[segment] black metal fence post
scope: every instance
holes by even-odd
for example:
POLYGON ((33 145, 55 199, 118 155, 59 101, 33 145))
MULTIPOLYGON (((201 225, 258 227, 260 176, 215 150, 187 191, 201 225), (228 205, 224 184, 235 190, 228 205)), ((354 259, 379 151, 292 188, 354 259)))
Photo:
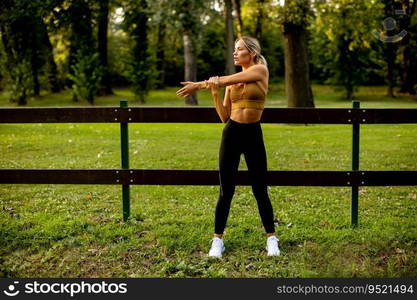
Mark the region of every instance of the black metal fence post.
MULTIPOLYGON (((121 144, 121 161, 122 169, 129 169, 129 152, 128 129, 128 122, 120 122, 121 144)), ((123 220, 126 222, 130 215, 130 184, 122 184, 122 196, 123 216, 123 220)), ((120 107, 123 108, 128 107, 128 100, 120 100, 120 107)))
MULTIPOLYGON (((357 119, 357 114, 355 114, 355 109, 360 109, 360 101, 353 101, 353 106, 354 118, 352 118, 352 171, 359 171, 359 153, 360 131, 360 125, 358 117, 357 119)), ((358 197, 359 187, 357 182, 356 177, 352 177, 355 178, 351 183, 352 185, 352 193, 351 216, 351 225, 356 228, 358 224, 358 197)))

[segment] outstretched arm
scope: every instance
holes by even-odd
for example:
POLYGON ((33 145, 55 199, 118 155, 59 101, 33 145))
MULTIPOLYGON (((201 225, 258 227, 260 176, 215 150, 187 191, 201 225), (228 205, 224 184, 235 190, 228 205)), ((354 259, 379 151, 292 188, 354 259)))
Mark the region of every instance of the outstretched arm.
MULTIPOLYGON (((247 70, 230 75, 218 77, 218 86, 222 87, 239 83, 252 82, 261 80, 268 76, 268 70, 266 66, 260 64, 254 65, 247 69, 247 70)), ((176 96, 186 97, 199 90, 203 88, 207 88, 207 81, 202 81, 198 82, 180 82, 185 86, 176 92, 176 96)))
POLYGON ((254 65, 247 69, 247 70, 230 75, 224 76, 219 77, 219 86, 223 87, 226 86, 235 84, 239 83, 252 82, 261 80, 268 76, 268 70, 266 66, 259 64, 255 65, 254 65))
POLYGON ((194 82, 190 81, 185 81, 187 82, 181 82, 181 84, 185 86, 180 89, 176 93, 177 96, 186 97, 192 94, 200 89, 204 89, 207 88, 207 81, 194 82))

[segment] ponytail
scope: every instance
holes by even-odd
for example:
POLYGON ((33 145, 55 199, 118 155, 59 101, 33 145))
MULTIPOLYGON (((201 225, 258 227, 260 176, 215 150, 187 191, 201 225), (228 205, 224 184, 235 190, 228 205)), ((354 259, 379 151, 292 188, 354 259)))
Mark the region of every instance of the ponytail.
POLYGON ((267 66, 267 62, 264 56, 260 54, 256 54, 255 59, 255 63, 258 64, 262 64, 266 66, 267 66))

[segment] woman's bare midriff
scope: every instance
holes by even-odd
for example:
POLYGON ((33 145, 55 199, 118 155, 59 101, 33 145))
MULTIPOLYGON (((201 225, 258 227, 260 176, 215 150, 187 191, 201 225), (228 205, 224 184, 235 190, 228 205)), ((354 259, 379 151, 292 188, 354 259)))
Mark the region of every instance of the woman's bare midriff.
POLYGON ((239 123, 253 123, 258 121, 261 119, 262 113, 263 110, 261 110, 250 108, 236 108, 231 111, 231 115, 230 118, 234 121, 238 122, 239 123))

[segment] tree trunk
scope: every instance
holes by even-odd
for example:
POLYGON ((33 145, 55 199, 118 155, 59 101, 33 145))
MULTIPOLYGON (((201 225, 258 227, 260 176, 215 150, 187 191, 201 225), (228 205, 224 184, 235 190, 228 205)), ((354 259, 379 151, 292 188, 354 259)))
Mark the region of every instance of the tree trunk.
POLYGON ((108 49, 107 51, 108 41, 107 37, 108 31, 108 26, 109 4, 109 0, 101 0, 99 2, 98 25, 98 48, 99 58, 100 64, 103 69, 103 75, 101 79, 100 86, 98 90, 98 95, 112 95, 113 93, 111 84, 111 80, 108 63, 108 49))
MULTIPOLYGON (((385 60, 387 66, 386 81, 388 85, 387 90, 387 96, 393 98, 395 97, 394 93, 395 81, 395 66, 396 68, 395 61, 398 47, 397 44, 391 43, 385 43, 383 46, 383 52, 385 60)), ((391 16, 395 18, 393 14, 395 9, 394 4, 394 0, 384 0, 384 11, 386 17, 391 16)), ((388 36, 390 35, 387 31, 386 34, 388 36)))
POLYGON ((400 93, 408 93, 414 95, 417 93, 413 86, 417 83, 417 79, 415 73, 415 59, 417 59, 416 51, 412 47, 410 44, 410 32, 411 19, 415 11, 417 1, 414 0, 410 6, 410 0, 402 0, 403 8, 405 8, 406 14, 401 17, 401 30, 405 30, 409 33, 402 39, 401 43, 403 46, 403 62, 401 79, 401 84, 400 93))
POLYGON ((413 58, 412 51, 409 40, 410 39, 409 34, 408 34, 404 37, 403 42, 405 45, 403 49, 403 61, 400 92, 403 93, 408 93, 414 95, 416 92, 414 88, 414 77, 412 73, 416 71, 412 69, 413 63, 413 58))
POLYGON ((158 75, 157 88, 164 88, 165 86, 165 45, 166 27, 166 23, 162 22, 158 24, 158 29, 157 50, 156 54, 157 60, 157 67, 158 75))
POLYGON ((232 5, 231 0, 225 0, 225 9, 226 33, 226 73, 227 75, 234 74, 236 71, 233 58, 234 44, 233 22, 232 15, 232 5))
MULTIPOLYGON (((68 69, 68 73, 73 74, 72 66, 74 66, 77 62, 77 52, 80 50, 86 52, 81 55, 86 55, 90 54, 94 52, 93 43, 91 12, 88 2, 84 0, 73 0, 68 10, 68 14, 71 21, 71 26, 69 51, 68 62, 69 60, 68 69)), ((66 84, 71 88, 72 86, 72 81, 68 79, 66 84)), ((74 92, 72 101, 77 102, 78 100, 74 92)))
POLYGON ((30 49, 28 49, 30 57, 30 69, 32 84, 32 90, 31 92, 32 96, 38 97, 40 94, 40 85, 38 76, 39 70, 39 49, 37 41, 37 32, 39 29, 36 23, 37 22, 31 22, 32 27, 31 25, 27 26, 32 28, 32 30, 28 32, 29 45, 30 49))
POLYGON ((46 68, 47 66, 46 72, 48 79, 49 90, 54 93, 58 93, 60 90, 60 83, 59 85, 57 66, 55 62, 53 52, 53 48, 48 35, 47 27, 43 20, 42 19, 40 20, 41 24, 41 31, 42 39, 41 39, 44 45, 45 56, 46 62, 46 68))
POLYGON ((240 37, 242 36, 243 24, 241 14, 241 5, 240 0, 233 0, 233 3, 236 14, 237 20, 237 36, 240 37))
POLYGON ((387 78, 386 76, 388 86, 387 91, 387 96, 393 98, 395 97, 394 93, 395 81, 395 62, 397 49, 397 45, 396 45, 392 43, 386 43, 388 44, 384 45, 385 49, 384 50, 385 58, 387 65, 387 78))
POLYGON ((133 85, 133 89, 135 96, 139 103, 144 104, 146 100, 146 96, 149 89, 149 75, 147 74, 150 68, 148 53, 148 23, 147 0, 135 1, 137 0, 131 0, 132 4, 136 2, 136 6, 134 6, 136 10, 132 15, 134 20, 132 30, 129 34, 134 42, 132 53, 133 60, 131 64, 133 71, 131 78, 133 85))
POLYGON ((257 3, 257 13, 255 31, 254 36, 256 37, 261 44, 262 46, 263 42, 262 28, 264 16, 264 4, 265 0, 258 0, 257 3))
MULTIPOLYGON (((1 68, 0 70, 0 92, 4 91, 3 90, 3 87, 2 82, 4 77, 3 73, 4 75, 3 71, 4 72, 1 68)), ((0 52, 0 61, 3 61, 2 52, 0 52)), ((1 34, 1 30, 0 32, 1 34)))
POLYGON ((309 67, 307 51, 307 30, 303 27, 289 23, 285 23, 283 26, 284 41, 285 59, 285 70, 286 92, 288 100, 288 107, 314 107, 314 101, 309 76, 309 67))
MULTIPOLYGON (((183 33, 184 53, 185 81, 197 81, 197 76, 196 55, 196 51, 195 42, 192 37, 189 30, 185 29, 183 33)), ((196 93, 186 97, 186 101, 185 101, 187 105, 198 105, 198 101, 196 93)))

